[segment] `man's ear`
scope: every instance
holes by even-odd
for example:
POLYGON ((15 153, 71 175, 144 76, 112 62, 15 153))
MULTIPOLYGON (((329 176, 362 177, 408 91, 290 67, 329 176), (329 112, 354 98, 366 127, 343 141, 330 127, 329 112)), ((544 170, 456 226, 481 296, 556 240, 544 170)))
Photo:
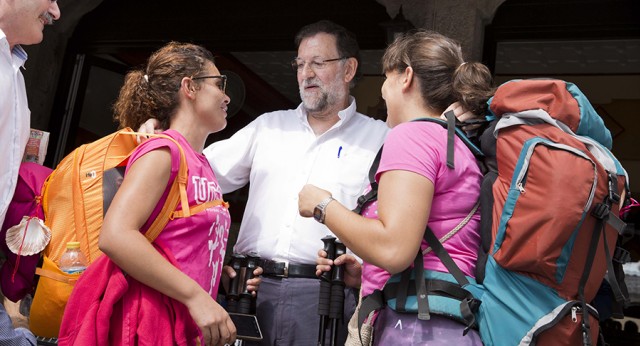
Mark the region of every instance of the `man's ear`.
POLYGON ((358 62, 356 58, 350 57, 352 58, 347 58, 346 62, 345 63, 345 76, 344 78, 345 82, 351 82, 355 77, 358 65, 358 62))

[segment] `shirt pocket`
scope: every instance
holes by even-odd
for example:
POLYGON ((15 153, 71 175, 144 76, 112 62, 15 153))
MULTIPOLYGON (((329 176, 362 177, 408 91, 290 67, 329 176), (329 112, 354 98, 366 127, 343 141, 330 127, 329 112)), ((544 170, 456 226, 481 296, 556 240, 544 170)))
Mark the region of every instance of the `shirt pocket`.
POLYGON ((346 203, 355 203, 356 199, 361 195, 368 184, 368 175, 372 160, 368 155, 357 153, 348 153, 335 158, 336 163, 335 166, 336 168, 333 173, 335 190, 346 203))

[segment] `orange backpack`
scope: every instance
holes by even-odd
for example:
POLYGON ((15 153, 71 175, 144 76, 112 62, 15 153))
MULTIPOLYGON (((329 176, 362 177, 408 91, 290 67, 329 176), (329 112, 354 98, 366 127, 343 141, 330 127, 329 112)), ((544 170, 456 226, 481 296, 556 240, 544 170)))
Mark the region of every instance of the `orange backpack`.
MULTIPOLYGON (((129 128, 125 128, 91 143, 80 146, 62 160, 44 183, 42 200, 45 217, 45 223, 51 230, 51 241, 42 253, 43 259, 42 267, 36 268, 36 273, 39 277, 30 311, 29 327, 36 336, 47 338, 57 338, 65 306, 75 283, 81 274, 66 274, 59 269, 57 262, 66 249, 66 244, 70 241, 80 241, 80 250, 90 264, 101 255, 98 245, 99 235, 106 210, 121 181, 123 172, 129 157, 137 146, 136 133, 129 128)), ((151 242, 155 239, 171 218, 188 217, 215 205, 221 204, 228 206, 225 202, 218 200, 190 207, 187 200, 186 187, 188 176, 186 160, 183 150, 176 141, 165 135, 153 135, 169 139, 177 145, 180 152, 180 164, 178 174, 172 185, 167 199, 159 215, 145 234, 151 242), (175 210, 179 202, 183 208, 179 211, 175 210)))

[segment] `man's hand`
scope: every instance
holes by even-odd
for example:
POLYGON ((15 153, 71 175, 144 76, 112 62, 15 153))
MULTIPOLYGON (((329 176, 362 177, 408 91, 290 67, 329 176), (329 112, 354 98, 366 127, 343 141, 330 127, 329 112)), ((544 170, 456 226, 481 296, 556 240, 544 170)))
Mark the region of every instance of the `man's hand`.
POLYGON ((320 276, 325 272, 331 271, 333 265, 344 265, 344 282, 347 287, 359 288, 361 284, 362 267, 356 257, 350 254, 343 254, 334 260, 326 259, 327 253, 322 249, 318 251, 318 256, 316 260, 316 276, 320 276))
MULTIPOLYGON (((479 116, 471 112, 466 110, 459 102, 455 102, 448 107, 440 116, 441 119, 446 121, 445 113, 451 110, 453 111, 456 118, 461 122, 465 122, 471 120, 479 119, 479 116)), ((479 128, 482 124, 476 124, 472 125, 462 126, 462 130, 469 132, 479 128)))
MULTIPOLYGON (((151 118, 141 125, 137 132, 141 133, 150 134, 159 133, 163 131, 163 130, 159 128, 160 123, 156 119, 152 118, 151 118)), ((138 143, 141 143, 148 138, 147 136, 143 137, 144 136, 137 136, 137 139, 138 143)))
MULTIPOLYGON (((246 281, 247 290, 251 292, 252 296, 256 296, 258 290, 261 283, 261 276, 264 270, 260 267, 256 267, 253 272, 254 277, 246 281)), ((221 282, 226 292, 229 292, 229 285, 231 281, 237 274, 235 270, 231 266, 225 265, 223 268, 222 273, 221 282)))

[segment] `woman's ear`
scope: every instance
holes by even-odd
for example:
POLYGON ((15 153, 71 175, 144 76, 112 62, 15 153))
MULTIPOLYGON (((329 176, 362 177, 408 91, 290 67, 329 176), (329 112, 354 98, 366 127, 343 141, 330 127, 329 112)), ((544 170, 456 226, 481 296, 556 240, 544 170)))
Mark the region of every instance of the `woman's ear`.
POLYGON ((195 97, 196 87, 195 88, 195 83, 192 79, 188 77, 184 77, 181 81, 180 88, 180 92, 186 96, 186 97, 191 99, 195 97))
POLYGON ((355 77, 358 65, 358 62, 356 58, 350 57, 352 58, 347 58, 346 62, 345 63, 346 68, 345 71, 345 76, 344 78, 345 82, 350 83, 355 77))
POLYGON ((402 72, 401 77, 402 91, 406 91, 410 89, 414 81, 414 74, 413 70, 411 66, 409 66, 402 72))

